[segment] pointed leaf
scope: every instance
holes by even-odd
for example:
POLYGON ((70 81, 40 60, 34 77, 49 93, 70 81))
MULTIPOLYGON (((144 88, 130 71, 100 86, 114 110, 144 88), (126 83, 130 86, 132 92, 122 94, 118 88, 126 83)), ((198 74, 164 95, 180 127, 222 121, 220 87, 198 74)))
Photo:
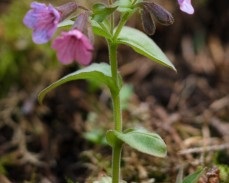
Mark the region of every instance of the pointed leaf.
POLYGON ((197 183, 202 174, 204 173, 205 169, 201 169, 199 170, 198 170, 192 174, 184 178, 183 183, 197 183))
POLYGON ((160 64, 168 67, 176 71, 176 70, 172 63, 157 45, 153 40, 144 33, 134 28, 124 26, 119 35, 117 41, 118 43, 127 45, 131 47, 138 53, 160 64))
POLYGON ((49 86, 40 92, 38 98, 38 99, 41 104, 45 96, 48 92, 61 85, 67 82, 80 79, 86 79, 93 80, 97 82, 102 83, 108 86, 112 93, 118 93, 121 87, 122 81, 121 82, 121 77, 119 74, 119 86, 116 86, 111 76, 111 70, 110 65, 109 65, 105 63, 99 63, 101 64, 94 63, 94 64, 67 75, 64 77, 53 83, 49 86))
POLYGON ((109 31, 109 26, 105 21, 101 23, 96 22, 95 20, 91 20, 92 29, 95 34, 99 36, 104 37, 107 39, 111 38, 111 35, 109 31))
POLYGON ((167 152, 166 149, 166 145, 160 136, 157 134, 144 131, 134 130, 130 129, 132 130, 128 130, 126 133, 122 133, 111 129, 107 135, 107 139, 110 144, 114 143, 115 139, 115 137, 120 140, 124 142, 133 148, 141 152, 151 155, 159 157, 165 157, 167 152))

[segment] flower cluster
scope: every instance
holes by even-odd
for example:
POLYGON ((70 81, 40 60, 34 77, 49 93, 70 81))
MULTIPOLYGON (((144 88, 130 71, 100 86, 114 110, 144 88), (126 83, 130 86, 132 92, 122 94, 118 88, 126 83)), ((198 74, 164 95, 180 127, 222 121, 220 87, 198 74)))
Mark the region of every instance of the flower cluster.
MULTIPOLYGON (((48 5, 41 3, 35 2, 31 2, 31 10, 29 10, 25 16, 23 21, 25 25, 33 31, 33 41, 38 44, 46 43, 51 40, 56 31, 58 27, 58 24, 67 18, 72 14, 80 7, 85 11, 87 11, 86 8, 82 8, 82 6, 78 6, 76 2, 70 2, 58 7, 55 7, 50 4, 48 5)), ((64 64, 69 64, 75 61, 82 65, 87 65, 91 63, 92 57, 93 46, 89 38, 83 33, 85 29, 88 19, 88 15, 84 12, 79 15, 71 31, 60 33, 62 34, 53 41, 52 48, 56 50, 58 59, 64 64)), ((156 27, 154 21, 155 20, 164 25, 168 25, 172 24, 174 20, 172 16, 169 12, 159 5, 153 2, 142 1, 144 2, 138 4, 142 10, 141 13, 142 18, 143 26, 146 32, 150 35, 154 34, 156 27)), ((191 4, 191 0, 177 0, 181 10, 189 14, 193 14, 194 10, 191 4)))
MULTIPOLYGON (((25 25, 29 28, 33 30, 33 41, 38 44, 42 44, 48 42, 52 38, 56 31, 59 23, 64 20, 75 11, 77 10, 78 6, 75 2, 70 2, 58 7, 54 7, 50 4, 48 6, 42 3, 34 2, 31 5, 31 10, 29 10, 25 16, 23 21, 25 25)), ((76 61, 82 65, 89 65, 92 59, 92 55, 93 47, 91 41, 82 32, 86 23, 78 25, 74 25, 72 29, 68 32, 64 32, 58 37, 54 41, 51 47, 57 51, 57 56, 61 63, 65 64, 69 64, 76 61)))

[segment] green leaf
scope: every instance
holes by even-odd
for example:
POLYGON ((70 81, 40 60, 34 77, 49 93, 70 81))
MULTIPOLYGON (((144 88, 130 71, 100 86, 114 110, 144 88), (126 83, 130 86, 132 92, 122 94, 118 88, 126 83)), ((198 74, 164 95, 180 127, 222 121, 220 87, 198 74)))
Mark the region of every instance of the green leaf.
MULTIPOLYGON (((121 141, 115 136, 117 135, 115 135, 113 130, 108 130, 106 134, 106 139, 108 143, 111 147, 115 147, 114 146, 118 141, 121 141)), ((121 142, 122 144, 122 141, 121 142)))
POLYGON ((117 139, 127 144, 133 148, 141 152, 158 157, 165 157, 167 152, 166 147, 166 145, 162 139, 158 134, 152 133, 145 131, 144 131, 129 129, 126 133, 122 133, 114 130, 110 130, 108 131, 106 136, 108 143, 112 146, 114 145, 117 140, 117 139))
POLYGON ((99 63, 101 64, 94 63, 89 66, 79 70, 67 75, 64 77, 53 83, 49 86, 43 90, 39 93, 38 98, 38 99, 41 104, 46 94, 55 88, 67 82, 80 79, 87 79, 107 85, 112 93, 118 93, 121 87, 122 83, 121 77, 119 74, 119 86, 116 86, 116 85, 111 76, 111 70, 110 65, 109 65, 105 63, 99 63))
POLYGON ((119 35, 117 39, 117 41, 118 43, 127 45, 134 49, 136 52, 160 64, 168 67, 176 71, 175 67, 174 66, 164 53, 162 51, 153 40, 144 33, 134 28, 124 26, 119 35))
POLYGON ((105 22, 105 21, 101 23, 96 22, 95 20, 91 20, 92 29, 95 34, 99 36, 104 37, 107 39, 110 39, 111 37, 111 35, 109 31, 109 27, 108 23, 105 22))
POLYGON ((101 3, 97 3, 93 5, 92 10, 93 12, 92 19, 98 22, 101 22, 107 17, 114 12, 117 8, 117 6, 112 6, 108 7, 105 5, 101 3))
POLYGON ((202 174, 204 173, 205 169, 204 168, 199 170, 198 170, 193 173, 194 174, 188 175, 188 176, 184 178, 183 183, 197 183, 202 174))
POLYGON ((132 12, 135 11, 136 5, 137 4, 143 1, 141 0, 136 0, 134 4, 133 5, 133 0, 116 0, 114 4, 118 6, 118 11, 124 13, 128 12, 132 12))
POLYGON ((85 139, 95 144, 106 145, 107 145, 105 138, 105 133, 102 129, 98 128, 94 129, 91 129, 93 130, 84 133, 83 135, 85 139))

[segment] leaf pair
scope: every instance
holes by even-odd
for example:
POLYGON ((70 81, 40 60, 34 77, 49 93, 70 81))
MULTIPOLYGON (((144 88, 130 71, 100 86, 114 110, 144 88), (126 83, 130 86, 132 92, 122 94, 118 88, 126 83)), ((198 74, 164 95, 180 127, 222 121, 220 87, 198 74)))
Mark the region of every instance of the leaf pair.
POLYGON ((106 135, 107 140, 110 145, 113 146, 117 143, 125 143, 137 150, 144 153, 158 157, 165 157, 167 152, 166 149, 166 145, 162 139, 158 134, 152 133, 145 131, 136 130, 132 129, 129 129, 129 130, 123 133, 113 130, 109 130, 106 135))

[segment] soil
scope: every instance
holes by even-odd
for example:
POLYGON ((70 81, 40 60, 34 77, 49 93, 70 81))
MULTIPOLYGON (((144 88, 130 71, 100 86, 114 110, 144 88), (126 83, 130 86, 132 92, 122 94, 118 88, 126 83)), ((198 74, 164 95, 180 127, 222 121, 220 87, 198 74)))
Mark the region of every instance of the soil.
MULTIPOLYGON (((166 183, 175 182, 178 172, 183 171, 185 176, 195 171, 200 166, 207 168, 199 183, 206 183, 229 182, 229 64, 229 1, 225 0, 217 1, 212 0, 206 1, 193 2, 196 8, 193 16, 187 15, 179 11, 176 2, 161 1, 174 15, 175 23, 168 27, 157 25, 157 32, 151 37, 168 56, 177 69, 177 73, 150 61, 124 46, 119 47, 119 69, 124 81, 130 88, 123 114, 124 129, 136 127, 143 128, 158 133, 167 144, 168 154, 166 158, 157 158, 142 154, 124 145, 122 163, 122 179, 128 182, 153 183, 166 183)), ((37 93, 43 88, 59 78, 77 69, 77 65, 50 67, 32 77, 32 81, 28 81, 34 69, 37 63, 23 70, 19 76, 20 84, 13 82, 8 91, 0 101, 0 183, 45 183, 84 182, 89 183, 106 175, 111 176, 111 148, 104 141, 104 136, 107 130, 112 128, 112 107, 109 93, 105 87, 99 87, 90 82, 82 81, 70 82, 56 89, 47 95, 42 105, 37 102, 37 93)), ((96 38, 96 50, 94 56, 94 62, 106 62, 108 58, 106 46, 102 40, 96 38)), ((140 18, 136 16, 128 24, 142 30, 140 18)), ((1 9, 11 6, 12 2, 4 1, 0 3, 1 9)), ((41 57, 29 49, 27 49, 27 57, 41 57)))

